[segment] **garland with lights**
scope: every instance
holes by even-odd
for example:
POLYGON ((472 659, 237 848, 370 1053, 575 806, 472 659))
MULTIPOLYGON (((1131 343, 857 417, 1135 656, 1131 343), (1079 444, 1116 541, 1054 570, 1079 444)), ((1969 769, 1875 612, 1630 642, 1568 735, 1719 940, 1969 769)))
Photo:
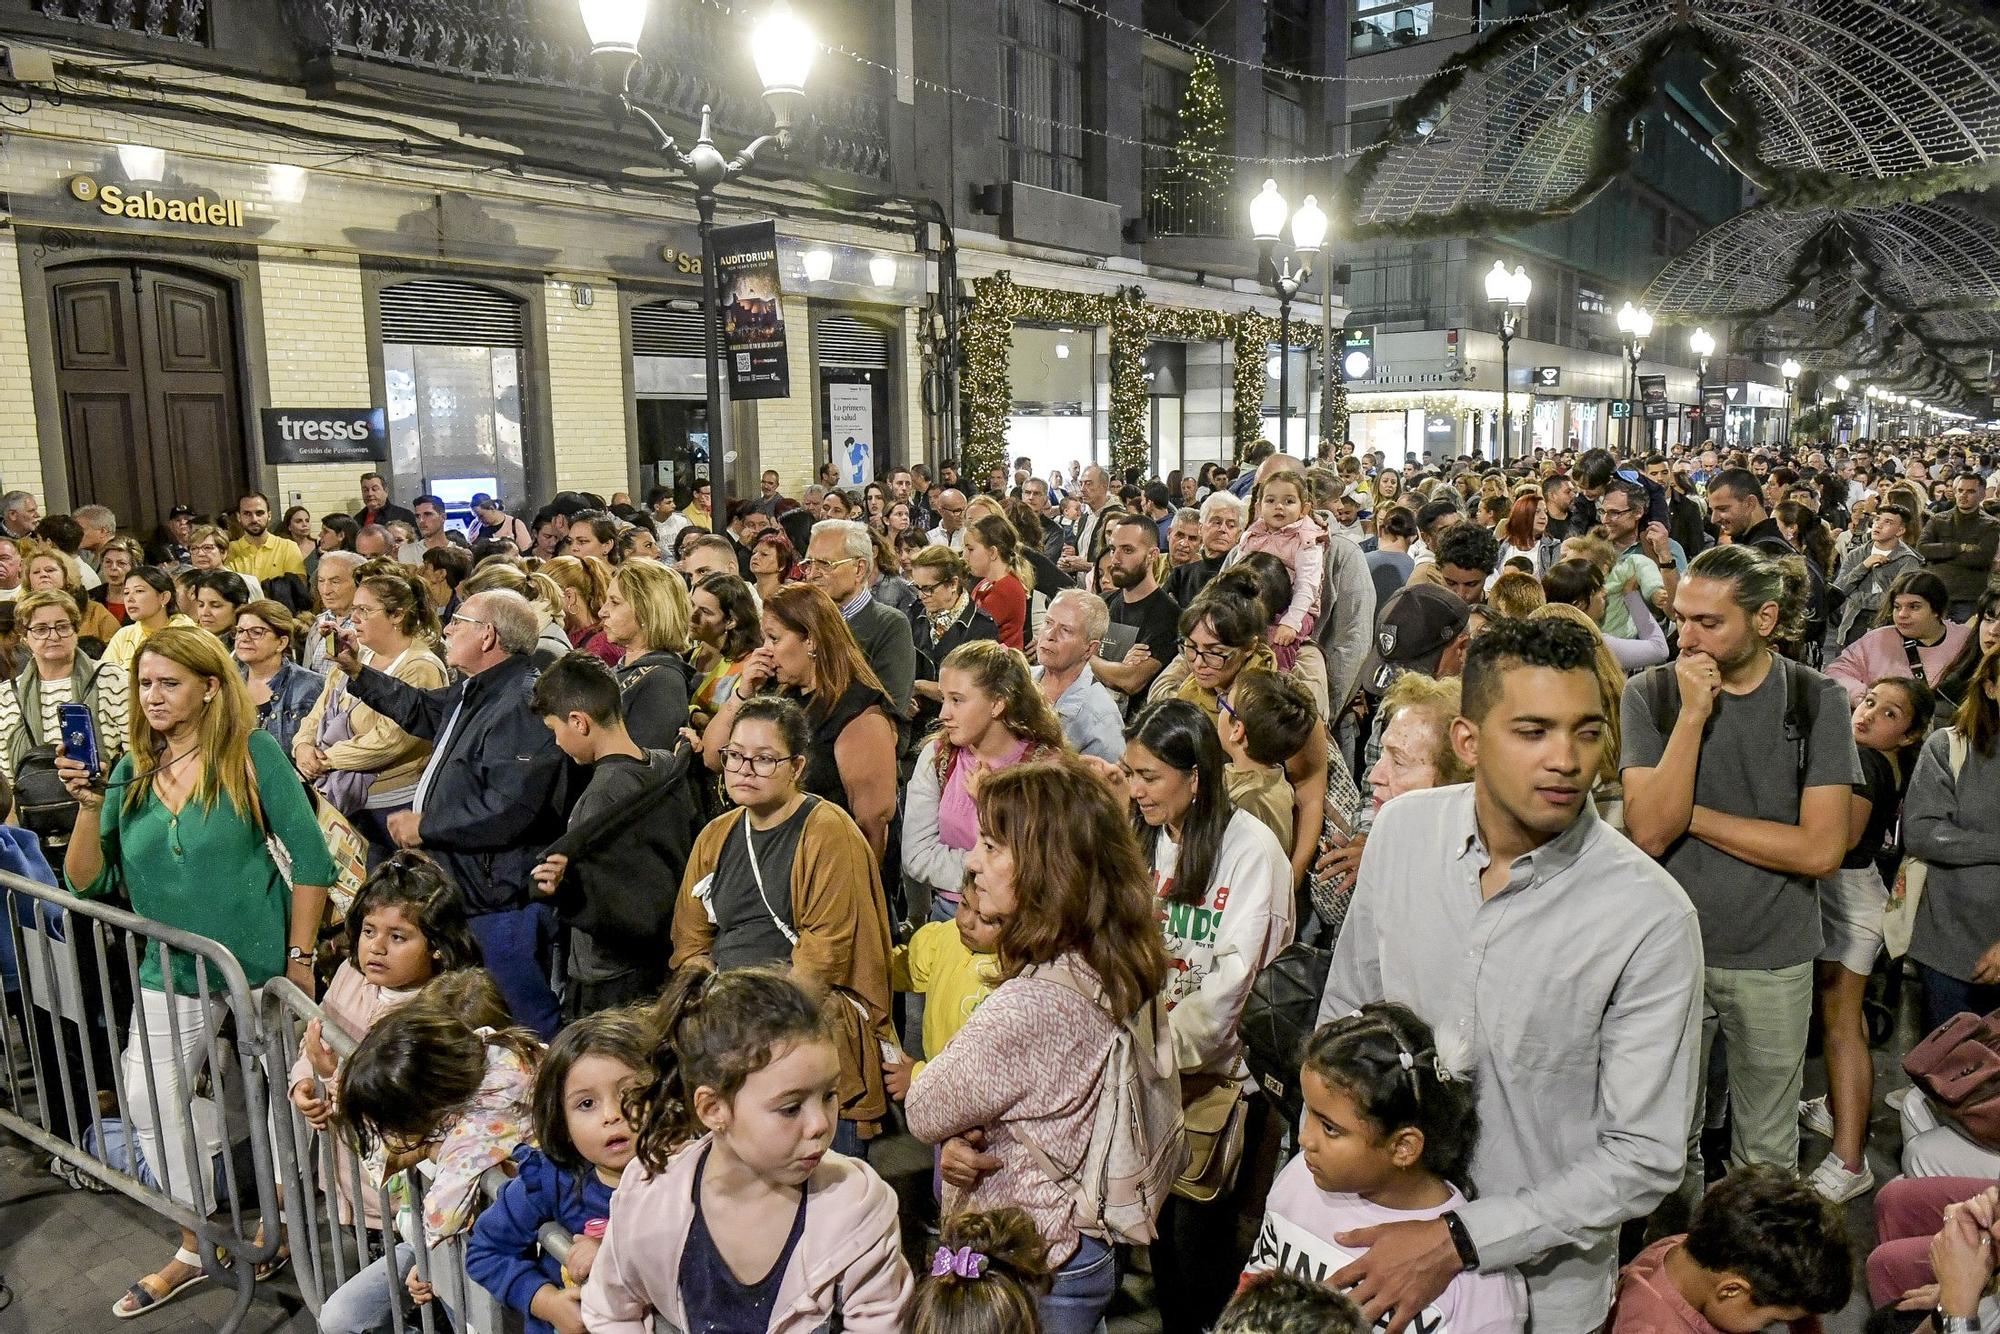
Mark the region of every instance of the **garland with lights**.
MULTIPOLYGON (((1236 458, 1262 436, 1264 383, 1269 346, 1280 338, 1277 319, 1255 312, 1233 313, 1149 304, 1138 286, 1107 295, 1019 286, 1006 271, 973 281, 973 297, 961 326, 965 436, 960 467, 976 475, 1007 463, 1006 428, 1012 405, 1010 366, 1013 325, 1020 322, 1106 327, 1110 349, 1109 449, 1113 473, 1147 468, 1145 350, 1150 340, 1231 343, 1235 361, 1232 390, 1236 458)), ((1290 346, 1323 354, 1319 329, 1294 320, 1290 325, 1290 346)), ((1344 386, 1335 386, 1335 440, 1344 439, 1348 409, 1344 386)))

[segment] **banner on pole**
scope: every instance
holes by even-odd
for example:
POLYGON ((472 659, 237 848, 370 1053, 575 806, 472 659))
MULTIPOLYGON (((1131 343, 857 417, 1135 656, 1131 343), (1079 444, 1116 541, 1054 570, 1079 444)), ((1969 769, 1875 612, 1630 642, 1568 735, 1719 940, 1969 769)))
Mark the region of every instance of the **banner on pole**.
POLYGON ((723 339, 732 401, 790 397, 789 369, 774 221, 714 228, 712 236, 722 312, 723 339))
POLYGON ((1728 392, 1724 386, 1711 386, 1703 389, 1702 420, 1705 427, 1715 429, 1725 426, 1728 401, 1728 392))
POLYGON ((1667 400, 1667 377, 1663 375, 1640 375, 1638 379, 1639 392, 1645 418, 1649 420, 1664 419, 1672 415, 1667 400))

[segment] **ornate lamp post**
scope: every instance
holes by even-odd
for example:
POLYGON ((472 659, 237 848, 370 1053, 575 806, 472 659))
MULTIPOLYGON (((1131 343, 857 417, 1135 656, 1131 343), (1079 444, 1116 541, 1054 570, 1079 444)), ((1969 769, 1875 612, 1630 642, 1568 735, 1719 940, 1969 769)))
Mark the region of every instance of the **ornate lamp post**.
POLYGON ((1289 310, 1298 293, 1311 274, 1313 262, 1323 247, 1328 224, 1326 216, 1310 194, 1290 217, 1291 253, 1276 255, 1289 207, 1273 180, 1268 178, 1249 206, 1253 238, 1259 243, 1265 280, 1270 283, 1280 302, 1279 411, 1278 452, 1287 452, 1289 404, 1289 310))
POLYGON ((1780 372, 1785 381, 1786 399, 1783 436, 1781 442, 1789 447, 1790 441, 1789 435, 1795 408, 1796 383, 1804 368, 1794 359, 1788 357, 1780 366, 1780 372))
MULTIPOLYGON (((1627 364, 1627 383, 1625 396, 1628 404, 1637 398, 1637 370, 1645 341, 1649 337, 1653 327, 1653 318, 1647 310, 1626 302, 1616 315, 1616 326, 1622 337, 1627 364)), ((1629 460, 1631 453, 1631 418, 1628 416, 1621 449, 1629 460)))
POLYGON ((1519 263, 1510 275, 1502 260, 1497 260, 1485 279, 1485 290, 1489 304, 1499 312, 1502 357, 1500 459, 1503 464, 1510 460, 1511 413, 1510 408, 1510 346, 1517 333, 1519 319, 1527 307, 1532 291, 1532 279, 1519 263))
POLYGON ((1706 444, 1708 439, 1708 426, 1706 420, 1706 374, 1716 346, 1714 338, 1703 327, 1697 327, 1689 337, 1689 348, 1697 360, 1697 419, 1699 424, 1698 443, 1706 444))
POLYGON ((805 96, 804 87, 818 47, 810 28, 781 0, 777 0, 752 32, 752 54, 773 120, 774 131, 747 144, 733 157, 726 157, 713 141, 710 107, 703 105, 698 139, 684 150, 655 117, 631 99, 632 80, 640 60, 639 44, 653 0, 577 0, 593 55, 617 73, 619 110, 642 121, 654 135, 656 151, 695 187, 702 260, 706 394, 712 520, 718 533, 727 522, 729 499, 729 434, 720 396, 721 312, 712 234, 717 190, 752 169, 759 154, 773 148, 782 153, 790 146, 792 124, 805 96))

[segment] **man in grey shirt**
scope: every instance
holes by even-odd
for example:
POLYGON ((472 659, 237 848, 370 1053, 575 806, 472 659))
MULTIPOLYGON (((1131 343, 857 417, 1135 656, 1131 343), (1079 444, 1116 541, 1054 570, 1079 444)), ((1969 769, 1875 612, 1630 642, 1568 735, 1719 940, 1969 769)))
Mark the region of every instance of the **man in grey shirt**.
MULTIPOLYGON (((1731 1165, 1762 1164, 1795 1171, 1799 1152, 1798 1110, 1814 991, 1814 961, 1823 943, 1817 881, 1833 876, 1854 839, 1849 823, 1851 785, 1863 781, 1845 693, 1838 683, 1776 655, 1770 645, 1798 632, 1805 599, 1787 595, 1779 558, 1746 543, 1713 548, 1698 556, 1675 592, 1681 658, 1627 683, 1621 713, 1626 824, 1631 839, 1662 862, 1699 910, 1705 958, 1702 1065, 1718 1033, 1724 1035, 1732 1126, 1731 1165)), ((1688 1162, 1681 1196, 1691 1208, 1705 1185, 1700 1139, 1704 1119, 1699 1101, 1687 1130, 1688 1162)), ((1821 1194, 1850 1198, 1874 1183, 1864 1170, 1813 1179, 1821 1194)))
POLYGON ((1404 794, 1379 812, 1321 1001, 1321 1023, 1382 999, 1407 1004, 1432 1026, 1441 1057, 1473 1074, 1482 1129, 1471 1173, 1479 1198, 1435 1221, 1394 1223, 1336 1237, 1337 1244, 1367 1253, 1334 1276, 1373 1320, 1394 1309, 1388 1332, 1399 1332, 1464 1269, 1519 1269, 1527 1282, 1535 1334, 1595 1334, 1610 1311, 1620 1223, 1644 1215, 1679 1182, 1695 1079, 1702 952, 1693 907, 1667 874, 1595 815, 1590 795, 1613 709, 1594 675, 1595 639, 1582 626, 1553 620, 1499 623, 1471 643, 1464 668, 1463 715, 1452 723, 1453 746, 1474 771, 1473 783, 1404 794))
POLYGON ((1059 593, 1047 606, 1035 645, 1038 664, 1033 671, 1034 679, 1057 714, 1068 742, 1080 753, 1117 764, 1124 753, 1123 720, 1119 705, 1091 671, 1090 661, 1099 650, 1109 626, 1109 608, 1095 593, 1071 589, 1059 593))

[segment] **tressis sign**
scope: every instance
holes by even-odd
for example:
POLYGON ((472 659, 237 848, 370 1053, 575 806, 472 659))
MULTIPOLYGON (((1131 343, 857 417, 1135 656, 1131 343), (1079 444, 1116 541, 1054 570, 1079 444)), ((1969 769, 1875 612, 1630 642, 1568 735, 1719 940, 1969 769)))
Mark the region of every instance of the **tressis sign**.
POLYGON ((241 228, 244 224, 244 212, 241 200, 184 198, 161 195, 150 189, 136 191, 114 184, 101 184, 89 175, 78 175, 69 182, 70 194, 80 202, 93 203, 106 215, 158 222, 169 222, 217 228, 241 228))

